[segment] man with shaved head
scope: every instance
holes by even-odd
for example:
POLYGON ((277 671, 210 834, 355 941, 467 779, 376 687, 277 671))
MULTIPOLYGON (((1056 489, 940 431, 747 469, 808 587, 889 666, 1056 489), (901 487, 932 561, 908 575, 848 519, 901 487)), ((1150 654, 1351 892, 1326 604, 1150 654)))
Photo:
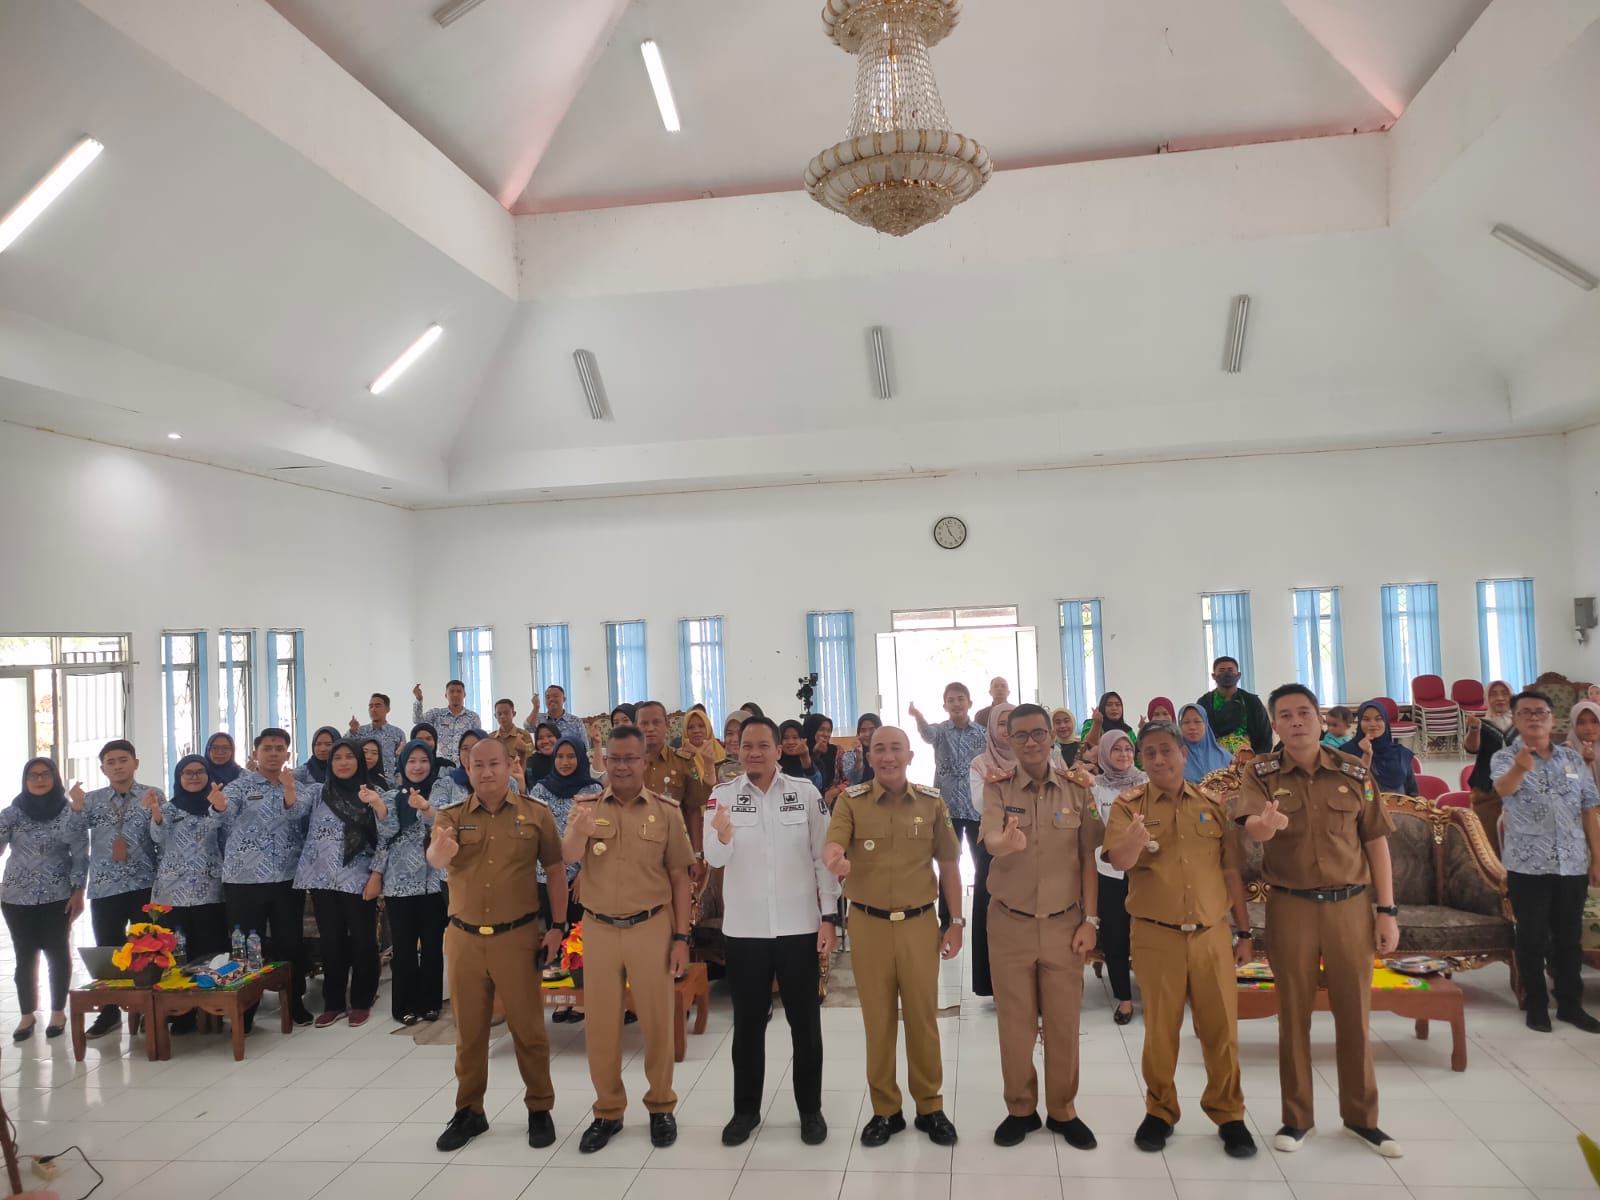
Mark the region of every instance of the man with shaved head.
POLYGON ((964 925, 958 844, 946 806, 936 789, 911 783, 905 775, 913 756, 905 731, 886 725, 873 734, 868 753, 874 780, 845 789, 836 802, 823 853, 824 864, 844 881, 844 891, 851 903, 849 917, 853 964, 866 1037, 867 1070, 873 1113, 860 1135, 863 1146, 881 1146, 906 1127, 896 1075, 897 1028, 903 1011, 906 1034, 909 1085, 916 1108, 915 1126, 939 1146, 954 1145, 958 1134, 943 1110, 941 1057, 937 1019, 938 962, 960 953, 964 925), (941 890, 953 918, 942 937, 934 903, 941 890))

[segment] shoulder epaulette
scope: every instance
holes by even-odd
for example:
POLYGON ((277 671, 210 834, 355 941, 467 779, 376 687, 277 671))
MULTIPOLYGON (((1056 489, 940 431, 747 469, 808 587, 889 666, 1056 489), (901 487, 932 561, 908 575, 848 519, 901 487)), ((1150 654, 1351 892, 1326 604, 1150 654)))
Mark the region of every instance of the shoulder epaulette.
POLYGON ((1125 800, 1132 802, 1141 799, 1146 795, 1147 789, 1147 785, 1141 784, 1129 788, 1120 793, 1117 798, 1119 802, 1125 800))
POLYGON ((685 759, 693 759, 697 757, 694 751, 684 746, 680 746, 675 749, 675 753, 677 757, 685 759))
POLYGON ((865 782, 848 787, 845 791, 845 795, 853 797, 865 795, 871 791, 871 782, 865 782))
POLYGON ((1057 767, 1052 769, 1055 775, 1059 778, 1086 789, 1092 788, 1092 780, 1086 773, 1075 767, 1061 768, 1057 767))
POLYGON ((1010 779, 1014 777, 1017 769, 1013 768, 1008 770, 994 772, 985 777, 985 783, 991 783, 1002 782, 1010 779))
POLYGON ((1365 781, 1369 773, 1368 768, 1358 761, 1340 761, 1339 765, 1341 772, 1359 781, 1365 781))
POLYGON ((1275 754, 1255 760, 1251 764, 1252 770, 1257 777, 1263 777, 1281 771, 1281 758, 1275 754))
POLYGON ((911 786, 912 791, 920 795, 935 799, 942 799, 942 795, 938 789, 934 787, 914 782, 911 786))

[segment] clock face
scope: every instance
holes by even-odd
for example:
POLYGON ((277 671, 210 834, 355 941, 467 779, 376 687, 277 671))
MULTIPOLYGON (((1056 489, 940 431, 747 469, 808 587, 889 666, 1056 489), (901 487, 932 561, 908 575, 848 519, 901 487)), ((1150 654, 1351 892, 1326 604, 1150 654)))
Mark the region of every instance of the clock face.
POLYGON ((959 548, 967 538, 967 529, 964 522, 959 517, 947 516, 938 520, 933 527, 933 535, 936 542, 940 547, 951 550, 959 548))

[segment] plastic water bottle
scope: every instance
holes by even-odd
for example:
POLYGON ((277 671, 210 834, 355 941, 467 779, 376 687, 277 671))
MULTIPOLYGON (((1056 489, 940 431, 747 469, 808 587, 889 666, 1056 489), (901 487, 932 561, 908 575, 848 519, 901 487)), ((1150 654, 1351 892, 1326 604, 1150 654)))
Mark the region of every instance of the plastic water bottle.
POLYGON ((252 973, 260 971, 263 966, 263 957, 262 940, 257 931, 252 930, 248 938, 246 956, 246 970, 252 973))
POLYGON ((236 925, 232 932, 230 940, 230 956, 235 962, 244 963, 246 954, 246 940, 242 929, 236 925))
POLYGON ((184 931, 180 928, 175 931, 175 941, 174 956, 177 964, 181 965, 187 963, 187 943, 184 931))

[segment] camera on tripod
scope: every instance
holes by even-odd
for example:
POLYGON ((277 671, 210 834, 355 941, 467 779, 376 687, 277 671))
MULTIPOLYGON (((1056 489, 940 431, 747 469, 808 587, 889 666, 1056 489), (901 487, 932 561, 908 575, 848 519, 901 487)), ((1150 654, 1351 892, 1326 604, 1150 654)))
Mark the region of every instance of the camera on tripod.
POLYGON ((808 675, 799 678, 800 687, 796 693, 796 698, 802 702, 802 716, 809 716, 812 709, 816 686, 819 680, 819 673, 813 672, 808 675))

